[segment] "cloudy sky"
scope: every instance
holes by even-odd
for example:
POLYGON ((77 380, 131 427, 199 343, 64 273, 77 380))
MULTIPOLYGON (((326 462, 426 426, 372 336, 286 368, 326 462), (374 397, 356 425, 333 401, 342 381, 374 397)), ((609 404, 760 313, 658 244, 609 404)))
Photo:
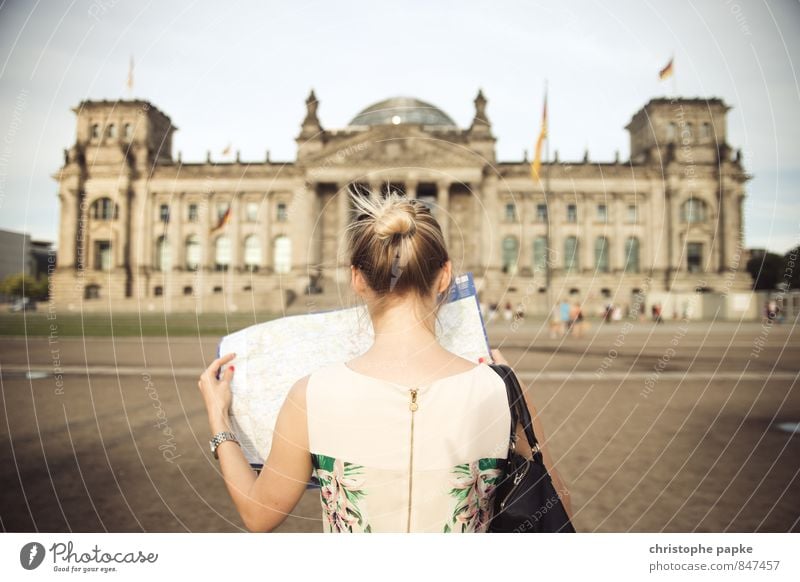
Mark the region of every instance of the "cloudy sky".
POLYGON ((229 142, 247 159, 261 160, 269 149, 273 159, 292 160, 307 93, 313 86, 320 101, 319 115, 324 128, 344 127, 361 108, 392 95, 412 95, 442 107, 461 127, 470 124, 477 88, 486 93, 500 160, 517 160, 531 147, 538 129, 544 82, 549 84, 551 149, 558 149, 561 160, 580 159, 587 147, 593 160, 612 160, 616 149, 627 160, 628 137, 624 127, 635 111, 656 96, 721 97, 729 104, 728 142, 743 151, 747 171, 752 174, 746 205, 746 245, 784 252, 800 242, 800 88, 795 66, 800 60, 800 4, 795 0, 763 2, 737 0, 562 2, 425 2, 418 0, 395 2, 136 2, 125 0, 51 2, 0 0, 0 228, 26 231, 38 238, 55 240, 57 233, 57 186, 52 177, 62 161, 63 149, 74 143, 75 119, 71 109, 83 99, 125 99, 129 59, 135 58, 133 97, 150 100, 178 126, 174 147, 186 161, 203 160, 208 149, 218 156, 229 142), (657 72, 674 55, 675 81, 658 81, 657 72))

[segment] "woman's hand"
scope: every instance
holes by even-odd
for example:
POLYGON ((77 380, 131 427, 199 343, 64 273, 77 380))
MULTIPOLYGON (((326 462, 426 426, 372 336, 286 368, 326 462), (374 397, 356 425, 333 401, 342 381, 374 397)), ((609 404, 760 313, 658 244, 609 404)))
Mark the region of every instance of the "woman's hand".
POLYGON ((202 373, 198 382, 198 386, 204 399, 208 414, 210 419, 215 420, 222 418, 227 418, 230 409, 232 398, 230 383, 234 373, 234 366, 228 366, 221 378, 217 381, 217 376, 221 367, 235 358, 236 353, 229 353, 213 361, 209 367, 202 373))
POLYGON ((494 363, 499 364, 510 366, 509 362, 507 360, 500 351, 499 349, 491 349, 491 353, 494 363))

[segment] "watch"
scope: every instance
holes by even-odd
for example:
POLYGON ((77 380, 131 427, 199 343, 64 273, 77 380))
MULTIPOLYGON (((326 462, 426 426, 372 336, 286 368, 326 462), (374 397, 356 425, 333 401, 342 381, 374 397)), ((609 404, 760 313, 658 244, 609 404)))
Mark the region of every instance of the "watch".
POLYGON ((225 431, 216 434, 211 438, 210 443, 210 449, 215 459, 218 459, 217 449, 219 445, 223 442, 228 441, 233 441, 240 445, 238 438, 234 434, 230 432, 225 431))

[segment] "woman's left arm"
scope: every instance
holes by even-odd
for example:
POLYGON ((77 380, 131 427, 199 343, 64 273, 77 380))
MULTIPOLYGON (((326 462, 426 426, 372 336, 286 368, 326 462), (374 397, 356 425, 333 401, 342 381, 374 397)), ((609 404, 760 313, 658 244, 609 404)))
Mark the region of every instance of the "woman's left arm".
MULTIPOLYGON (((251 468, 238 443, 224 440, 217 449, 221 470, 229 493, 247 529, 251 531, 268 532, 280 525, 294 508, 304 493, 312 471, 308 442, 306 407, 306 390, 308 375, 292 386, 279 412, 274 431, 271 450, 259 475, 251 468)), ((220 380, 215 380, 220 367, 234 359, 235 354, 229 354, 214 361, 202 375, 198 384, 205 401, 212 435, 231 430, 229 415, 231 400, 230 382, 234 373, 234 366, 229 366, 220 380)))

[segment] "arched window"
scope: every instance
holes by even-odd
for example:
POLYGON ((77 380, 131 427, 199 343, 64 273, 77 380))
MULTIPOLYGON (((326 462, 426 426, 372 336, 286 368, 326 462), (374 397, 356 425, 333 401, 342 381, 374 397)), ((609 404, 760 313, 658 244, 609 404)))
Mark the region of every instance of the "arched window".
POLYGON ((703 122, 701 128, 701 137, 705 139, 710 139, 712 136, 711 124, 708 122, 703 122))
POLYGON ((127 122, 124 126, 124 138, 129 141, 132 137, 133 133, 133 129, 131 124, 127 122))
POLYGON ((547 239, 543 235, 534 239, 533 248, 533 263, 534 273, 545 273, 547 266, 547 239))
POLYGON ((115 139, 117 136, 117 130, 116 125, 112 123, 108 127, 108 137, 111 139, 115 139))
POLYGON ((274 238, 274 271, 277 273, 289 273, 291 270, 291 240, 286 236, 282 235, 274 238))
POLYGON ((625 247, 625 272, 634 273, 638 273, 640 269, 640 244, 638 238, 634 237, 630 237, 626 240, 625 247))
POLYGON ((115 220, 118 216, 117 206, 108 196, 97 200, 91 205, 91 217, 98 220, 115 220))
POLYGON ((684 202, 682 208, 682 221, 689 223, 695 223, 704 222, 706 219, 706 212, 707 208, 705 202, 702 200, 694 198, 690 198, 684 202))
POLYGON ((230 265, 232 251, 230 239, 226 236, 223 235, 218 237, 215 242, 215 270, 220 271, 227 271, 230 265))
POLYGON ((677 127, 675 123, 674 122, 670 122, 667 127, 667 140, 671 142, 672 141, 674 141, 677 135, 677 127))
POLYGON ((608 248, 609 246, 608 239, 602 236, 595 239, 595 267, 598 272, 609 272, 609 262, 608 258, 609 252, 608 248))
POLYGON ((170 250, 168 241, 166 237, 162 235, 156 240, 154 266, 155 270, 162 271, 168 271, 171 263, 170 258, 170 250))
POLYGON ((519 250, 519 245, 517 239, 512 236, 506 236, 502 242, 502 269, 504 273, 514 274, 516 273, 519 250))
POLYGON ((91 139, 95 140, 100 138, 100 129, 99 124, 96 124, 96 123, 91 125, 91 139))
POLYGON ((188 236, 186 240, 185 253, 185 262, 187 270, 195 271, 199 268, 201 261, 201 246, 199 237, 193 234, 188 236))
POLYGON ((576 271, 579 269, 578 240, 576 236, 570 236, 565 239, 564 248, 564 266, 567 271, 576 271))
POLYGON ((245 238, 244 251, 244 262, 246 267, 250 270, 257 270, 261 263, 261 248, 258 236, 254 235, 250 235, 245 238))

